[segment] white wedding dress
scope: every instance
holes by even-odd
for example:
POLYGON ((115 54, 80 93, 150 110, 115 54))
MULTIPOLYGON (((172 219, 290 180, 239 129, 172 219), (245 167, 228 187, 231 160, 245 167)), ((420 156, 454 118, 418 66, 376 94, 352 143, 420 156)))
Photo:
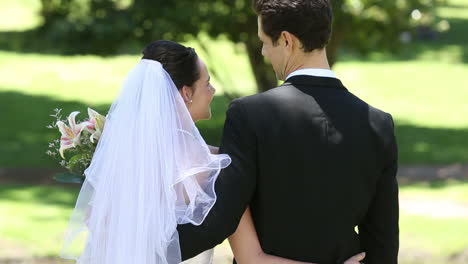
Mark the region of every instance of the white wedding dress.
MULTIPOLYGON (((143 59, 129 73, 119 96, 110 109, 102 136, 99 141, 90 166, 85 172, 86 178, 81 190, 66 233, 63 248, 60 254, 63 258, 73 259, 82 264, 173 264, 181 262, 177 225, 188 223, 200 225, 216 201, 214 184, 220 170, 228 166, 232 160, 226 155, 213 155, 198 131, 177 89, 168 74, 159 62, 143 59)), ((199 260, 202 264, 211 263, 213 252, 209 251, 190 262, 199 260)))

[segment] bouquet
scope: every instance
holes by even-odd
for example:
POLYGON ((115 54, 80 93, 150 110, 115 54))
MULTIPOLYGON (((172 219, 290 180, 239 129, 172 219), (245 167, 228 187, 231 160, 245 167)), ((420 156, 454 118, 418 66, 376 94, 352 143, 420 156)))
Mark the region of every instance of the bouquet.
POLYGON ((89 118, 77 123, 76 118, 80 112, 76 111, 72 112, 66 120, 62 120, 61 113, 62 109, 54 109, 55 114, 50 115, 56 119, 51 125, 46 127, 50 129, 58 129, 61 134, 61 138, 49 143, 49 149, 46 154, 57 160, 62 167, 66 168, 68 172, 54 175, 55 181, 70 183, 83 183, 85 178, 84 171, 89 167, 95 150, 105 125, 106 117, 88 107, 88 114, 89 118))

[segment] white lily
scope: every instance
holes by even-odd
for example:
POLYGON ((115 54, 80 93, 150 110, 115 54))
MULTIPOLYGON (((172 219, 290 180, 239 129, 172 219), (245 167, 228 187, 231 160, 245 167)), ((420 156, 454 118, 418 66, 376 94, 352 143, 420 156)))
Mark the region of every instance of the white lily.
POLYGON ((75 118, 80 112, 76 111, 69 114, 68 120, 69 126, 60 120, 56 124, 59 129, 61 133, 60 143, 60 147, 59 151, 62 158, 65 158, 63 152, 67 149, 73 148, 80 144, 80 136, 85 124, 84 123, 76 124, 75 118))
POLYGON ((106 117, 100 114, 96 111, 88 107, 88 111, 89 119, 85 128, 91 135, 90 139, 94 144, 94 140, 99 140, 105 125, 106 117))

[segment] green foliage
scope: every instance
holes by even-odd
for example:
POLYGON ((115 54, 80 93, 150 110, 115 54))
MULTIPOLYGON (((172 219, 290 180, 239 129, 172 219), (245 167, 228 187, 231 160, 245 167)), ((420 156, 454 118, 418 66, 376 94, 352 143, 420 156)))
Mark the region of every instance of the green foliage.
POLYGON ((128 34, 135 27, 131 22, 131 17, 129 13, 121 9, 122 5, 122 1, 105 0, 41 0, 42 6, 41 13, 44 23, 35 33, 39 35, 49 43, 60 43, 60 47, 48 47, 48 51, 60 50, 64 54, 88 53, 106 55, 118 53, 122 43, 130 41, 132 37, 128 34))
POLYGON ((423 28, 426 30, 431 31, 430 27, 434 25, 436 7, 446 0, 331 0, 334 10, 334 17, 333 34, 328 51, 332 65, 338 58, 338 53, 340 49, 345 49, 349 51, 353 51, 363 54, 373 51, 389 51, 394 52, 401 48, 402 44, 412 38, 416 37, 416 30, 423 28), (405 38, 403 34, 407 34, 405 38))
POLYGON ((190 35, 195 35, 200 32, 199 21, 193 14, 192 1, 142 0, 41 0, 42 4, 41 14, 45 23, 39 28, 38 32, 49 41, 60 41, 60 47, 56 47, 66 54, 87 53, 102 55, 113 55, 131 50, 132 52, 157 39, 169 39, 177 41, 185 40, 190 35))
MULTIPOLYGON (((187 40, 188 36, 197 37, 202 31, 213 37, 225 36, 231 41, 245 45, 257 86, 261 92, 276 86, 276 79, 269 65, 266 64, 260 53, 261 45, 257 39, 256 16, 252 9, 252 0, 238 0, 234 2, 229 0, 200 0, 196 1, 186 0, 171 1, 141 0, 126 1, 120 0, 42 0, 42 15, 45 22, 40 32, 42 36, 66 46, 66 53, 90 53, 109 55, 127 50, 132 47, 141 47, 157 39, 169 39, 179 41, 187 40)), ((433 21, 433 9, 441 0, 332 0, 335 19, 333 30, 333 37, 327 50, 332 65, 337 59, 339 50, 343 48, 361 53, 378 50, 396 50, 401 46, 400 37, 403 32, 411 32, 417 27, 431 25, 433 21), (412 12, 417 12, 416 20, 411 17, 412 12)))
MULTIPOLYGON (((252 0, 239 0, 234 2, 227 0, 174 1, 136 0, 131 1, 113 0, 41 0, 42 6, 41 13, 45 21, 44 27, 51 27, 49 31, 56 31, 66 33, 68 38, 72 38, 75 34, 87 36, 90 41, 104 42, 109 49, 100 51, 111 55, 116 49, 112 47, 122 44, 114 42, 112 35, 121 35, 129 38, 133 38, 144 44, 156 38, 182 39, 187 35, 195 36, 202 32, 206 32, 212 36, 224 35, 234 42, 248 43, 252 38, 256 38, 256 17, 252 9, 252 0)), ((392 49, 398 46, 400 33, 411 30, 416 26, 428 25, 434 20, 433 8, 437 6, 442 0, 332 0, 335 21, 334 26, 334 33, 342 45, 362 52, 384 48, 392 49), (413 19, 410 14, 417 9, 421 14, 421 19, 413 19)), ((90 47, 84 46, 82 51, 87 51, 90 47)))

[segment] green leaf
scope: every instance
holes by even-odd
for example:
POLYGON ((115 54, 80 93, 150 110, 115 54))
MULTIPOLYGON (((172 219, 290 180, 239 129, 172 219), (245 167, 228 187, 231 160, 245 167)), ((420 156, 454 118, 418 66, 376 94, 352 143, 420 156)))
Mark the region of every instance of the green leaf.
POLYGON ((85 153, 81 153, 72 157, 69 161, 70 167, 70 171, 74 172, 83 173, 83 172, 85 168, 82 168, 80 161, 82 159, 86 158, 86 154, 85 153), (78 164, 78 168, 76 168, 77 166, 78 164))
POLYGON ((67 172, 63 173, 59 173, 54 175, 53 177, 57 182, 66 183, 77 183, 82 184, 84 181, 85 177, 81 175, 76 174, 67 172))

